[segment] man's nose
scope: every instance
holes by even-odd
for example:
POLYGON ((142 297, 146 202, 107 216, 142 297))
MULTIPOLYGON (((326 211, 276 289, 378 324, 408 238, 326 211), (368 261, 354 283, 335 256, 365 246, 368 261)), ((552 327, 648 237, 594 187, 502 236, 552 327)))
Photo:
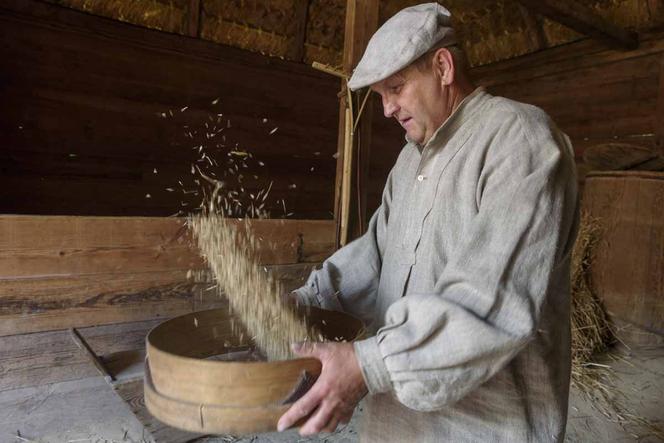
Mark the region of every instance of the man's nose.
POLYGON ((386 118, 390 118, 394 116, 395 114, 399 109, 399 108, 393 100, 389 100, 383 99, 383 103, 384 115, 386 118))

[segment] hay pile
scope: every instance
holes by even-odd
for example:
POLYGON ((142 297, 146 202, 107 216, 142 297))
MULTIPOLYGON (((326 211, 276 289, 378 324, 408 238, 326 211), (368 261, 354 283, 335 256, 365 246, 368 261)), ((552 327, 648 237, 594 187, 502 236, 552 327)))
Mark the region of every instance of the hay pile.
POLYGON ((593 356, 607 350, 614 340, 608 317, 603 308, 597 296, 593 293, 590 278, 590 265, 594 248, 599 238, 600 229, 598 221, 583 213, 577 238, 572 255, 571 276, 571 318, 572 340, 572 385, 585 394, 591 394, 596 389, 597 367, 592 360, 593 356))
POLYGON ((258 347, 264 352, 269 360, 282 360, 292 358, 290 343, 310 340, 322 341, 322 336, 309 326, 282 300, 283 290, 280 284, 260 263, 258 253, 258 239, 251 233, 251 219, 240 219, 237 223, 225 216, 224 210, 214 204, 220 202, 218 194, 220 183, 211 196, 210 201, 203 213, 190 216, 187 221, 201 252, 212 272, 219 289, 228 299, 231 310, 242 322, 258 347))
MULTIPOLYGON (((600 222, 587 214, 582 214, 578 235, 572 257, 571 288, 572 363, 571 384, 589 403, 594 408, 605 416, 609 421, 617 423, 624 428, 631 427, 664 440, 664 430, 655 422, 632 412, 629 403, 627 393, 620 391, 616 383, 616 375, 610 365, 596 362, 595 358, 598 354, 607 352, 616 340, 611 323, 597 295, 593 292, 590 277, 590 267, 594 248, 601 236, 600 222)), ((616 358, 615 354, 608 357, 616 358)))

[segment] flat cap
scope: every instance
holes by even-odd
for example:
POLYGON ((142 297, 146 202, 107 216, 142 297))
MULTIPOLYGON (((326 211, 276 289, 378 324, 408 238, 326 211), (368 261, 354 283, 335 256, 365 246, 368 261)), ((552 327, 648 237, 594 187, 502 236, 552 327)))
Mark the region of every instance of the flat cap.
POLYGON ((384 23, 375 33, 370 40, 362 57, 355 69, 348 83, 350 89, 355 90, 368 86, 385 79, 409 65, 425 53, 435 45, 440 43, 446 46, 456 43, 455 33, 451 25, 451 14, 447 9, 436 3, 426 3, 403 9, 384 23))

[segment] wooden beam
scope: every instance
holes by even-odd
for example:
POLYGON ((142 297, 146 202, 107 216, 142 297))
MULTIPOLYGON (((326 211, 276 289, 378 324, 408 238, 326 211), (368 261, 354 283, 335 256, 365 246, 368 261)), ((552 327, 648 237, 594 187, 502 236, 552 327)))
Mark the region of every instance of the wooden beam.
POLYGON ((595 40, 583 40, 569 44, 550 48, 544 51, 472 68, 471 73, 474 79, 482 86, 491 87, 503 84, 512 84, 517 81, 530 82, 535 79, 555 74, 560 74, 577 70, 607 65, 625 60, 640 58, 664 52, 664 32, 645 33, 642 37, 638 49, 627 52, 607 48, 595 40))
POLYGON ((202 18, 202 0, 189 0, 188 4, 187 17, 187 28, 186 32, 188 36, 197 38, 200 37, 201 26, 202 18))
POLYGON ((532 11, 564 25, 580 33, 605 41, 614 47, 626 49, 635 49, 638 45, 638 37, 636 33, 622 28, 607 21, 579 1, 571 0, 517 0, 524 6, 532 11))
MULTIPOLYGON (((348 103, 351 95, 346 92, 345 81, 342 81, 342 93, 340 97, 339 129, 335 191, 335 219, 337 223, 337 246, 343 246, 348 240, 358 237, 364 231, 366 224, 366 203, 368 176, 368 163, 370 152, 372 107, 369 105, 365 107, 362 120, 353 132, 354 122, 347 120, 356 116, 359 110, 359 104, 348 103), (344 187, 344 168, 350 177, 346 176, 346 187, 344 187), (342 206, 343 195, 350 202, 342 206), (352 138, 347 135, 348 127, 352 132, 352 138), (351 159, 344 158, 346 152, 350 153, 351 159), (347 112, 351 104, 354 112, 347 112), (343 206, 348 207, 348 211, 342 211, 343 206)), ((379 4, 378 0, 347 0, 343 60, 343 71, 348 77, 361 57, 369 40, 377 28, 379 4)))
POLYGON ((290 40, 287 52, 287 58, 297 62, 303 62, 306 37, 306 30, 308 18, 308 13, 310 0, 295 0, 294 11, 295 32, 290 40))
POLYGON ((521 4, 519 4, 519 9, 525 24, 528 33, 533 39, 535 51, 546 49, 549 45, 547 38, 543 30, 541 16, 535 14, 521 4))

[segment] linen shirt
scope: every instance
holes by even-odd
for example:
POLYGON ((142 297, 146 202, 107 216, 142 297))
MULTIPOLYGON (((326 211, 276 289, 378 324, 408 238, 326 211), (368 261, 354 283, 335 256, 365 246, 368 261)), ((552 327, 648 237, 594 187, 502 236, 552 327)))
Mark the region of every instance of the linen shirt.
POLYGON ((577 193, 573 152, 568 139, 541 109, 492 95, 479 88, 468 96, 423 147, 408 140, 388 177, 380 206, 373 216, 365 234, 330 256, 296 293, 302 303, 349 312, 369 323, 370 337, 353 344, 369 392, 361 425, 361 441, 487 442, 563 441, 566 423, 570 368, 570 256, 578 224, 577 193))

